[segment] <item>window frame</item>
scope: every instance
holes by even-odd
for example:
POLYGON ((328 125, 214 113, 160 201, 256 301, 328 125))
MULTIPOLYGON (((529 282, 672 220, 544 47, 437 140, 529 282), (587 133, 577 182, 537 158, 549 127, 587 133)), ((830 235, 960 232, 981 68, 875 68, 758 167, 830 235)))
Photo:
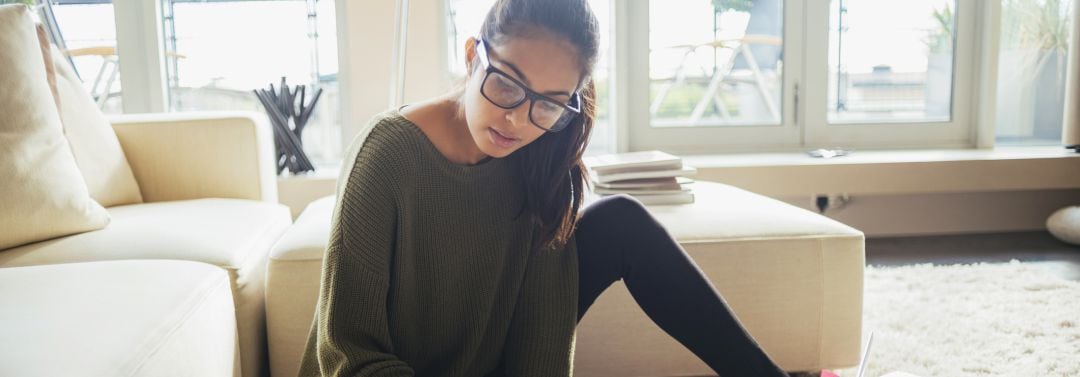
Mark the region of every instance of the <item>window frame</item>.
MULTIPOLYGON (((784 66, 780 126, 650 127, 648 67, 649 0, 609 0, 611 12, 611 120, 614 152, 655 149, 688 154, 797 151, 822 147, 865 148, 985 148, 994 146, 997 61, 1001 9, 999 1, 957 0, 957 43, 955 47, 952 120, 941 130, 932 129, 942 123, 908 124, 888 123, 889 131, 879 124, 827 124, 827 50, 805 48, 818 42, 827 47, 829 0, 784 1, 784 66)), ((168 106, 160 1, 114 0, 119 48, 124 70, 124 100, 126 113, 164 111, 168 106)), ((347 145, 366 120, 365 115, 387 107, 375 102, 375 88, 385 88, 386 76, 389 70, 384 62, 361 58, 377 50, 353 23, 363 17, 372 18, 370 10, 379 10, 380 21, 359 29, 370 32, 389 23, 392 6, 337 1, 339 80, 341 86, 343 145, 347 145)), ((440 64, 407 64, 407 93, 418 95, 432 94, 450 86, 449 72, 434 72, 446 66, 443 48, 431 48, 440 64), (429 78, 440 77, 436 84, 418 88, 418 76, 429 78)), ((422 39, 422 44, 436 46, 448 40, 444 1, 412 3, 411 14, 439 21, 426 27, 410 23, 411 40, 422 39)), ((389 47, 389 43, 379 39, 377 45, 389 47)))
POLYGON ((159 113, 168 111, 169 96, 167 82, 164 33, 162 26, 162 10, 160 1, 124 0, 113 0, 113 4, 117 41, 117 52, 121 70, 121 80, 123 87, 121 94, 123 113, 159 113))
MULTIPOLYGON (((976 37, 975 15, 979 14, 977 0, 956 0, 956 30, 952 67, 951 120, 942 122, 845 122, 829 123, 828 118, 828 49, 806 49, 806 88, 813 90, 806 96, 805 123, 806 145, 812 148, 835 146, 870 148, 898 148, 921 147, 960 148, 972 146, 974 104, 973 97, 977 67, 975 56, 976 37), (958 69, 963 67, 970 67, 973 69, 958 69)), ((817 4, 807 7, 806 24, 807 45, 828 46, 830 0, 811 0, 817 4)))
MULTIPOLYGON (((650 104, 649 53, 649 0, 617 1, 615 7, 624 7, 627 19, 614 18, 616 25, 621 22, 638 27, 630 27, 628 35, 623 36, 629 57, 620 68, 616 63, 616 69, 627 69, 629 94, 626 103, 620 104, 629 109, 628 120, 628 150, 641 150, 656 149, 679 153, 711 153, 720 151, 785 150, 799 147, 803 141, 798 121, 802 118, 796 105, 800 82, 804 73, 801 69, 785 69, 783 73, 781 100, 781 121, 779 125, 757 126, 732 126, 710 127, 676 126, 657 128, 651 127, 650 104)), ((807 5, 802 1, 785 1, 783 12, 785 20, 783 34, 784 67, 802 67, 803 45, 802 20, 799 16, 807 5)))
POLYGON ((616 7, 624 7, 625 18, 616 17, 613 22, 639 26, 630 28, 623 43, 629 51, 622 67, 628 72, 630 94, 625 101, 617 101, 616 106, 627 108, 628 144, 622 151, 657 149, 688 154, 755 152, 779 152, 831 147, 872 149, 885 148, 962 148, 976 146, 976 137, 987 132, 980 124, 991 121, 980 109, 987 103, 985 97, 995 95, 978 90, 986 76, 986 61, 996 59, 996 45, 984 43, 986 38, 997 40, 994 23, 976 22, 981 17, 995 15, 994 6, 975 0, 956 0, 957 37, 954 47, 951 121, 944 122, 860 122, 829 123, 827 118, 828 64, 828 48, 815 49, 808 46, 828 46, 830 0, 784 1, 784 66, 789 68, 783 72, 782 119, 780 126, 664 127, 652 128, 649 111, 649 28, 639 25, 649 25, 649 0, 616 1, 616 7))

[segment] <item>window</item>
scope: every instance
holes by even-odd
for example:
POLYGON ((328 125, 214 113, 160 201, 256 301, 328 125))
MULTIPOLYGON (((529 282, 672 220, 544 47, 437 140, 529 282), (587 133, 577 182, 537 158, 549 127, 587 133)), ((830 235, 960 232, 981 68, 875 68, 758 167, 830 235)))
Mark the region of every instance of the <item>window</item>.
POLYGON ((627 67, 631 88, 628 104, 629 150, 659 149, 682 153, 708 153, 754 151, 785 151, 824 147, 862 148, 936 146, 962 147, 972 145, 974 68, 958 71, 953 67, 974 67, 975 20, 982 7, 973 0, 924 0, 897 2, 858 0, 652 0, 648 2, 615 2, 626 11, 626 24, 649 24, 648 32, 632 30, 621 36, 628 51, 627 67))
POLYGON ((652 0, 649 9, 649 80, 650 98, 649 111, 652 125, 657 127, 684 126, 777 125, 782 121, 780 112, 783 58, 783 3, 779 0, 738 1, 726 0, 681 1, 679 6, 671 6, 671 2, 652 0))
POLYGON ((803 148, 834 147, 870 149, 877 148, 965 148, 974 145, 975 128, 976 74, 980 68, 975 58, 976 32, 975 21, 986 3, 972 0, 925 0, 898 2, 877 2, 862 0, 821 0, 821 7, 808 6, 804 17, 807 37, 804 49, 806 75, 804 82, 803 148))
POLYGON ((120 77, 118 58, 116 51, 116 32, 112 0, 51 0, 51 9, 63 40, 61 48, 67 50, 77 74, 82 80, 86 89, 99 104, 104 113, 122 113, 120 93, 122 87, 120 77))
POLYGON ((659 149, 675 153, 701 153, 768 148, 784 149, 799 145, 801 136, 796 112, 798 85, 803 74, 801 20, 805 2, 774 0, 652 0, 615 3, 627 31, 616 36, 616 46, 623 46, 625 55, 619 65, 626 71, 628 93, 623 115, 628 125, 628 149, 633 150, 659 149), (650 28, 634 28, 644 24, 650 28))
POLYGON ((998 72, 997 79, 998 91, 996 111, 996 139, 999 144, 1028 145, 1059 145, 1061 140, 1066 68, 1072 17, 1071 1, 1055 0, 1002 0, 1000 46, 998 52, 998 72))
POLYGON ((830 11, 828 117, 830 123, 853 122, 948 121, 951 117, 951 93, 955 24, 955 2, 948 0, 885 2, 869 0, 834 0, 830 11))
MULTIPOLYGON (((611 36, 611 5, 608 0, 591 0, 590 5, 599 22, 601 31, 600 40, 600 49, 593 77, 597 92, 597 119, 586 154, 615 153, 615 131, 611 115, 612 97, 611 99, 612 67, 610 54, 611 36)), ((449 70, 457 82, 465 75, 465 66, 463 54, 465 42, 469 37, 478 35, 483 21, 494 0, 448 0, 448 54, 449 70)))
MULTIPOLYGON (((601 50, 594 78, 597 85, 599 117, 588 154, 657 148, 675 153, 715 153, 757 151, 795 151, 822 147, 865 148, 959 148, 1005 144, 1057 145, 1060 138, 1071 1, 1059 0, 915 0, 900 2, 857 0, 589 0, 601 24, 601 50)), ((320 162, 336 161, 350 135, 340 135, 335 3, 330 0, 160 0, 166 70, 158 73, 151 63, 142 76, 128 74, 127 106, 135 104, 143 92, 154 94, 155 76, 168 83, 170 110, 262 109, 250 93, 286 77, 291 85, 314 84, 325 89, 320 107, 303 140, 313 159, 320 162)), ((144 32, 120 34, 153 41, 153 17, 143 2, 120 2, 114 11, 111 0, 50 0, 69 49, 116 45, 114 14, 120 14, 121 27, 144 32)), ((442 0, 410 3, 427 26, 413 29, 424 52, 445 41, 446 53, 428 54, 458 78, 465 73, 462 52, 465 39, 476 33, 493 0, 442 0)), ((89 55, 73 58, 89 90, 98 81, 98 91, 111 75, 107 58, 89 55)), ((380 2, 341 3, 345 19, 388 13, 392 7, 380 2)), ((119 81, 115 79, 103 97, 106 111, 120 112, 119 81)), ((361 51, 344 51, 357 71, 356 82, 365 82, 361 51)), ((411 77, 433 78, 430 65, 417 64, 408 69, 425 71, 411 77)), ((154 51, 135 51, 135 62, 154 51)), ((369 32, 383 32, 382 24, 374 22, 369 32)), ((380 76, 382 63, 371 63, 380 76)))
POLYGON ((229 0, 163 0, 162 7, 170 106, 172 111, 215 110, 237 110, 266 111, 251 91, 268 88, 272 83, 276 89, 284 76, 289 86, 312 85, 323 90, 312 119, 303 135, 304 148, 316 163, 337 161, 341 152, 337 56, 334 3, 326 0, 271 0, 251 1, 229 0))

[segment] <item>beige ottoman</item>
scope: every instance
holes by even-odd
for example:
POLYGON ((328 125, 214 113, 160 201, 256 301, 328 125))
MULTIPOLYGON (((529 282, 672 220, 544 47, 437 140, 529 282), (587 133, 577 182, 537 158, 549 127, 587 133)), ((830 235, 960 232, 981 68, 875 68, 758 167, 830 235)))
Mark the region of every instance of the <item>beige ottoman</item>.
MULTIPOLYGON (((731 186, 708 182, 695 182, 693 186, 696 202, 688 205, 648 206, 650 210, 698 263, 752 335, 781 367, 789 371, 810 371, 857 365, 860 351, 864 256, 864 238, 861 232, 831 219, 786 203, 731 186)), ((600 296, 579 325, 575 357, 575 376, 668 376, 712 374, 705 364, 652 323, 637 306, 620 281, 600 296)))
POLYGON ((240 375, 239 349, 233 300, 228 273, 218 267, 200 262, 153 260, 124 260, 0 268, 0 376, 186 376, 227 377, 240 375))
MULTIPOLYGON (((697 201, 692 204, 648 207, 694 258, 724 296, 748 330, 786 371, 806 371, 857 365, 861 333, 862 293, 864 258, 864 235, 857 230, 812 212, 731 186, 699 181, 693 185, 697 201)), ((575 354, 575 376, 674 376, 712 373, 700 360, 652 323, 638 307, 622 283, 616 283, 597 300, 579 326, 575 354)), ((271 252, 267 277, 267 319, 272 376, 295 376, 312 321, 319 288, 321 261, 328 238, 334 197, 328 197, 312 202, 271 252)))
POLYGON ((270 252, 266 276, 266 305, 267 339, 269 347, 270 371, 272 377, 297 377, 301 359, 314 317, 321 279, 322 261, 330 235, 331 220, 335 197, 329 196, 314 201, 307 206, 284 236, 280 238, 270 252))

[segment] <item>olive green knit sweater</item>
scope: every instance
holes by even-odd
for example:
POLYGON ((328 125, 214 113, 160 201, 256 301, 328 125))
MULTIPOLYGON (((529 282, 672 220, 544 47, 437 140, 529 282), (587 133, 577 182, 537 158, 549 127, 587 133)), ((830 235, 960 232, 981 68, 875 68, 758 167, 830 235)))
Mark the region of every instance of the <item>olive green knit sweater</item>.
POLYGON ((470 165, 455 164, 446 159, 419 128, 395 110, 380 114, 361 132, 346 155, 347 164, 342 171, 333 218, 331 238, 324 258, 317 309, 300 368, 300 376, 566 376, 571 374, 577 299, 577 261, 573 238, 564 250, 528 251, 534 228, 525 214, 515 218, 523 202, 520 177, 511 156, 470 165))

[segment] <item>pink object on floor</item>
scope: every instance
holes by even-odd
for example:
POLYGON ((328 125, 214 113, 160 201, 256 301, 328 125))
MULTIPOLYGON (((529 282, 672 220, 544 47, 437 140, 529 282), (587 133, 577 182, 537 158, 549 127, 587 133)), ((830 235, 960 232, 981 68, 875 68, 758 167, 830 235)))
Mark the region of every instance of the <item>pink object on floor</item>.
POLYGON ((831 371, 827 370, 821 370, 820 375, 820 377, 838 377, 840 376, 831 371))

